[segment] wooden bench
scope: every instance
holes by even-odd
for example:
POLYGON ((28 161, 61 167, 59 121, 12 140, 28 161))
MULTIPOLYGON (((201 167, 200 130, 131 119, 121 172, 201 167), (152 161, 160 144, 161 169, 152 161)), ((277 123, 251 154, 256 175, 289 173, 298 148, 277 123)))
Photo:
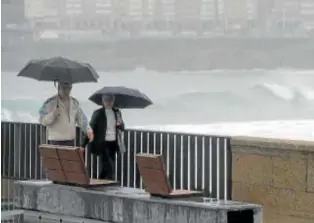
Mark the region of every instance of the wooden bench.
POLYGON ((88 187, 112 185, 117 185, 119 182, 107 180, 90 179, 87 172, 85 167, 84 160, 83 152, 80 148, 76 147, 60 146, 43 144, 39 146, 39 149, 42 160, 43 165, 47 172, 48 179, 58 184, 62 184, 74 186, 88 187))
POLYGON ((163 155, 141 154, 137 154, 136 156, 138 168, 143 180, 144 185, 147 192, 153 196, 167 198, 174 198, 193 197, 197 196, 198 197, 203 196, 203 193, 198 191, 180 190, 173 190, 169 182, 165 168, 164 162, 162 156, 163 155))

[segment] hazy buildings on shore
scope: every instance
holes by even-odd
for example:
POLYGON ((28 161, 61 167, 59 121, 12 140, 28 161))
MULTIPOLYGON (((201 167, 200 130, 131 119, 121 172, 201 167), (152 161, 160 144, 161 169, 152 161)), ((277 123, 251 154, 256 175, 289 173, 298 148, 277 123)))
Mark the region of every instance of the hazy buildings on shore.
POLYGON ((42 24, 45 28, 68 29, 100 29, 113 30, 118 29, 135 30, 137 33, 147 29, 175 31, 201 31, 198 33, 210 32, 217 29, 226 32, 231 32, 235 30, 258 30, 302 28, 303 27, 310 28, 314 23, 314 0, 201 0, 93 0, 25 0, 25 14, 29 21, 37 25, 42 24))
POLYGON ((2 28, 3 28, 8 24, 19 24, 24 23, 26 18, 25 15, 24 11, 25 9, 24 0, 1 0, 1 18, 2 28))
POLYGON ((28 22, 35 34, 48 30, 67 32, 75 30, 93 30, 110 37, 134 35, 138 36, 145 35, 149 32, 154 32, 154 35, 163 35, 165 32, 173 36, 185 35, 187 32, 196 36, 228 36, 232 35, 243 36, 279 36, 283 35, 302 36, 314 36, 314 0, 308 0, 192 0, 78 0, 1 0, 3 11, 2 24, 15 23, 15 24, 28 22))
POLYGON ((146 66, 152 69, 243 69, 255 67, 269 68, 290 66, 304 68, 313 67, 313 47, 308 45, 313 43, 313 39, 304 39, 304 33, 313 31, 314 0, 236 0, 194 0, 192 5, 191 0, 61 0, 2 0, 2 10, 6 13, 1 21, 10 27, 14 27, 2 31, 2 42, 3 66, 13 70, 17 65, 22 66, 28 60, 35 57, 47 57, 53 55, 62 55, 84 61, 89 61, 102 69, 121 69, 132 69, 136 66, 146 66), (220 38, 223 36, 240 36, 245 38, 220 38), (174 38, 166 38, 158 39, 162 35, 167 35, 174 38), (118 39, 126 39, 117 44, 118 39), (194 38, 182 38, 187 35, 194 38), (150 38, 139 38, 146 35, 150 38), (21 25, 27 22, 28 26, 21 25), (281 38, 290 35, 287 39, 281 38), (206 36, 211 38, 199 38, 206 36), (103 58, 107 58, 105 64, 103 58))

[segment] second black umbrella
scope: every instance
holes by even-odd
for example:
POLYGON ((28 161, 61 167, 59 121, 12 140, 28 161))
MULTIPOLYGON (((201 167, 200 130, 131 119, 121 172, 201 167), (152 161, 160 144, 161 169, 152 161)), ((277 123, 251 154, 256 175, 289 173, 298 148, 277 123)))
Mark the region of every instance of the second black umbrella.
POLYGON ((140 108, 144 108, 152 104, 152 102, 150 98, 143 93, 138 90, 124 87, 120 86, 112 87, 113 86, 109 86, 101 89, 94 93, 89 99, 95 103, 99 105, 102 105, 102 95, 108 94, 116 96, 115 97, 115 106, 122 109, 128 108, 133 109, 140 108))

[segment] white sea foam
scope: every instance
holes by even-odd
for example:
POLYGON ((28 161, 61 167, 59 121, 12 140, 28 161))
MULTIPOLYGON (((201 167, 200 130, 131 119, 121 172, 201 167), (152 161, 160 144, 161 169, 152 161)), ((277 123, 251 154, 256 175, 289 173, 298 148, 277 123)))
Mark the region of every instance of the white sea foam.
MULTIPOLYGON (((124 110, 123 115, 126 122, 129 126, 145 125, 194 124, 229 122, 237 121, 244 122, 255 120, 302 120, 314 118, 314 71, 308 70, 289 70, 285 69, 271 70, 256 69, 250 70, 224 70, 202 71, 158 72, 144 69, 140 67, 132 71, 123 71, 111 73, 107 72, 99 72, 100 78, 99 83, 78 84, 73 87, 73 94, 79 101, 88 117, 97 106, 87 100, 95 90, 107 85, 111 86, 120 85, 136 88, 144 92, 153 100, 154 104, 144 110, 124 110)), ((38 110, 45 99, 57 93, 53 83, 39 82, 29 79, 16 77, 17 72, 2 72, 2 105, 1 120, 13 121, 34 122, 38 120, 38 110)))

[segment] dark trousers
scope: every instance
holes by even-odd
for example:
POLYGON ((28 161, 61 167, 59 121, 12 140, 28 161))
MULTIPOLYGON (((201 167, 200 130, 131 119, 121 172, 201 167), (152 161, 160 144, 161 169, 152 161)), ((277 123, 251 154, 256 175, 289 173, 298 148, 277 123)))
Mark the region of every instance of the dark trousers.
POLYGON ((74 147, 75 143, 74 144, 74 140, 64 140, 58 141, 54 140, 50 140, 49 139, 48 144, 53 145, 67 146, 71 146, 74 147))
MULTIPOLYGON (((102 179, 114 180, 115 162, 115 157, 117 150, 117 142, 115 141, 105 141, 107 142, 103 142, 101 146, 102 149, 99 155, 99 159, 101 163, 102 168, 100 169, 100 173, 99 178, 102 179)), ((96 178, 97 172, 97 164, 98 163, 94 162, 93 167, 93 177, 96 178)))

